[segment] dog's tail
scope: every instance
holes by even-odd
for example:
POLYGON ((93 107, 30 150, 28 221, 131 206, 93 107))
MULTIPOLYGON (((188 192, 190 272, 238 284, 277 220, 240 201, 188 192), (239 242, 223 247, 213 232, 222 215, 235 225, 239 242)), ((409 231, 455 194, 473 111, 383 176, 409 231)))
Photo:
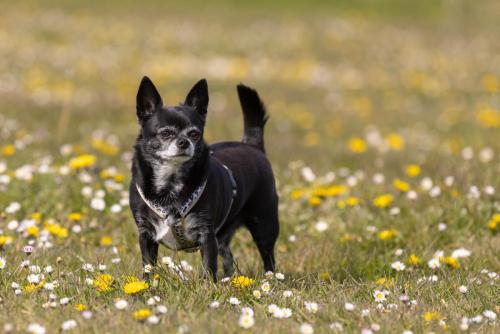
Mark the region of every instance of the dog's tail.
POLYGON ((255 90, 240 83, 237 87, 238 94, 244 117, 244 133, 242 142, 256 147, 265 153, 264 144, 264 127, 268 119, 265 107, 258 94, 255 90))

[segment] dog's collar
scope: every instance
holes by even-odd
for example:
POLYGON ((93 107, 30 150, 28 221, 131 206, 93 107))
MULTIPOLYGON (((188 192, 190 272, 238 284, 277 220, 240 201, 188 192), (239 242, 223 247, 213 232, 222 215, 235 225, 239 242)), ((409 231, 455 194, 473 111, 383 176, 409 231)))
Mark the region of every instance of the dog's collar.
MULTIPOLYGON (((200 199, 205 189, 207 182, 207 178, 205 178, 201 185, 197 187, 184 203, 177 211, 178 217, 172 227, 173 235, 180 247, 175 250, 182 250, 188 252, 193 252, 199 249, 199 245, 197 243, 187 240, 184 231, 184 226, 185 218, 187 215, 200 199)), ((136 183, 136 188, 141 198, 144 202, 161 220, 166 220, 170 211, 165 210, 162 206, 147 199, 140 186, 136 183)))
MULTIPOLYGON (((182 205, 177 209, 178 213, 181 218, 185 218, 186 216, 197 203, 201 197, 205 189, 207 182, 207 178, 205 178, 203 182, 199 185, 182 205)), ((166 219, 169 212, 162 207, 162 206, 147 199, 138 183, 136 183, 136 188, 140 196, 146 205, 157 215, 162 219, 166 219)))

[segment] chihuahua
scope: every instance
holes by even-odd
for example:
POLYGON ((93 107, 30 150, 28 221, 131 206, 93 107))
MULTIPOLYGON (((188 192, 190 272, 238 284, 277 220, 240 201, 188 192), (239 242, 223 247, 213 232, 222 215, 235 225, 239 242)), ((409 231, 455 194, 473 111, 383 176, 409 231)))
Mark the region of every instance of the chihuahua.
POLYGON ((224 276, 230 276, 234 273, 233 257, 230 247, 231 240, 238 227, 245 226, 249 230, 262 258, 265 271, 275 271, 274 247, 279 233, 278 199, 273 172, 265 153, 263 136, 265 124, 268 118, 264 105, 255 90, 240 83, 237 88, 244 119, 244 134, 241 142, 229 141, 208 145, 203 138, 209 100, 207 81, 203 79, 196 83, 189 92, 184 102, 176 106, 165 106, 155 86, 148 77, 143 77, 137 93, 136 108, 140 129, 135 146, 135 152, 132 163, 132 177, 130 185, 130 205, 139 233, 139 242, 146 278, 150 267, 156 264, 159 244, 163 245, 175 251, 201 251, 204 275, 217 281, 217 266, 218 254, 222 257, 224 276))

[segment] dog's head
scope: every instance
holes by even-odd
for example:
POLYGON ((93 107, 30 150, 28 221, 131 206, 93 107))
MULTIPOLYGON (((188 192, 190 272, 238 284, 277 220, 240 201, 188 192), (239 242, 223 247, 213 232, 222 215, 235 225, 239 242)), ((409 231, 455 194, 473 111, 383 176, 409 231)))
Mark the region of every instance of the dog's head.
POLYGON ((203 79, 196 83, 187 95, 185 102, 173 107, 164 106, 160 95, 152 82, 148 77, 144 77, 141 81, 137 95, 137 115, 141 130, 137 144, 147 161, 166 164, 180 165, 194 158, 204 145, 203 134, 209 100, 207 82, 203 79))

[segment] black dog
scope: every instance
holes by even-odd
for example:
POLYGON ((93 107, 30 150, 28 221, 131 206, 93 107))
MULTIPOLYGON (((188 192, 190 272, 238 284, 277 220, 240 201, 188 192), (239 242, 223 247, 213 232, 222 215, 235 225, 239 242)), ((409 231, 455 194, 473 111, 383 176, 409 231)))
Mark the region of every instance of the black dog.
POLYGON ((209 100, 207 82, 203 79, 196 83, 187 96, 184 103, 171 107, 163 106, 162 98, 149 78, 143 77, 137 95, 137 116, 141 129, 135 145, 130 188, 130 204, 139 232, 139 240, 144 268, 156 263, 159 243, 171 249, 188 251, 201 250, 204 271, 217 280, 217 254, 222 255, 224 273, 227 277, 233 273, 233 258, 229 245, 237 228, 244 225, 249 229, 263 260, 265 271, 275 271, 274 246, 279 233, 278 200, 272 168, 264 152, 263 132, 267 117, 264 106, 255 90, 240 84, 237 88, 244 118, 244 134, 242 142, 223 142, 208 146, 203 138, 203 134, 209 100))

